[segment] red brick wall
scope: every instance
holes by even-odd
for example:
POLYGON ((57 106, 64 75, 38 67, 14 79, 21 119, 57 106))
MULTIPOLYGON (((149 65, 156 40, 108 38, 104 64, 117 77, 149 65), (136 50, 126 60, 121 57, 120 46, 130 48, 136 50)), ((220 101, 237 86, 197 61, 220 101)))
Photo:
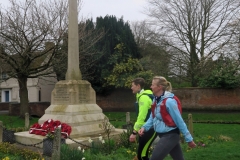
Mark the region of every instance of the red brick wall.
POLYGON ((240 88, 228 90, 226 89, 217 89, 197 88, 187 88, 185 89, 181 89, 175 90, 175 94, 178 95, 182 102, 183 106, 183 108, 187 109, 206 110, 240 110, 240 88))
MULTIPOLYGON (((172 92, 177 96, 178 96, 181 101, 183 109, 188 110, 236 110, 240 111, 240 88, 228 90, 224 89, 218 89, 198 88, 184 88, 180 89, 176 89, 172 92)), ((130 89, 118 89, 110 95, 106 96, 101 96, 97 95, 97 103, 103 110, 104 111, 134 111, 134 107, 135 97, 132 93, 130 89)))
POLYGON ((0 105, 0 111, 4 110, 8 110, 9 106, 9 102, 1 102, 0 105))
POLYGON ((96 99, 98 106, 100 106, 103 110, 104 111, 133 111, 135 110, 134 105, 135 99, 135 95, 133 94, 131 89, 117 89, 109 95, 108 96, 104 96, 98 95, 97 94, 96 99))
MULTIPOLYGON (((219 89, 195 88, 183 88, 181 89, 176 89, 172 92, 180 99, 182 104, 183 110, 211 110, 236 111, 240 111, 240 88, 231 90, 219 89)), ((118 89, 109 95, 105 96, 97 95, 97 104, 102 108, 104 112, 109 111, 135 111, 134 104, 135 100, 135 96, 130 89, 118 89)), ((40 117, 45 113, 45 109, 50 106, 50 102, 38 102, 34 103, 29 103, 30 111, 30 115, 36 115, 40 117)), ((7 110, 6 106, 9 105, 9 115, 19 115, 20 110, 19 109, 19 103, 0 103, 0 110, 7 110)))
MULTIPOLYGON (((29 109, 30 115, 32 115, 40 117, 44 115, 46 109, 50 106, 50 102, 30 102, 29 105, 29 109)), ((16 116, 20 115, 20 103, 9 103, 9 115, 16 116)))

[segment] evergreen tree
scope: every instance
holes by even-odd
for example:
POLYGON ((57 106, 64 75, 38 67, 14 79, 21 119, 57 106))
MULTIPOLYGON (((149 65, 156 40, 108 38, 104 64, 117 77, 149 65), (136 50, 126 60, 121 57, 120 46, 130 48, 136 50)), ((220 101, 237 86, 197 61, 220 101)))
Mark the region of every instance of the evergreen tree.
POLYGON ((134 36, 130 28, 129 24, 124 22, 122 18, 118 19, 114 16, 110 16, 108 15, 103 18, 104 17, 97 17, 96 22, 96 29, 98 29, 103 28, 105 32, 105 36, 99 41, 95 45, 98 51, 103 53, 103 55, 98 62, 96 66, 96 70, 97 78, 92 81, 93 86, 97 92, 105 92, 108 87, 102 87, 103 84, 105 84, 105 78, 109 76, 112 72, 115 65, 123 62, 127 62, 128 58, 140 58, 140 53, 139 53, 137 45, 134 39, 134 36))
MULTIPOLYGON (((96 29, 92 20, 93 19, 89 19, 84 22, 83 21, 78 24, 79 32, 79 65, 82 76, 82 79, 86 80, 91 81, 95 78, 95 63, 99 60, 102 55, 95 47, 94 45, 99 39, 103 37, 104 33, 102 29, 96 29)), ((56 72, 58 80, 64 80, 67 69, 67 60, 68 54, 67 56, 68 50, 68 36, 67 31, 63 37, 63 42, 61 45, 59 52, 61 53, 58 58, 53 62, 59 65, 54 65, 54 71, 56 72)))

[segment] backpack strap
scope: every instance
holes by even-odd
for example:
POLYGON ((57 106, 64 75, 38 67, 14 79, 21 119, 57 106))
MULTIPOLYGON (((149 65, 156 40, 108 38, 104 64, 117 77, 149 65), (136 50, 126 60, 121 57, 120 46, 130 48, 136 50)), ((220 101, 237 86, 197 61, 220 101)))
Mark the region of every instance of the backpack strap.
MULTIPOLYGON (((137 105, 135 107, 136 113, 137 111, 137 115, 138 117, 139 109, 139 103, 138 105, 139 100, 142 95, 148 95, 148 96, 152 101, 154 97, 153 94, 144 93, 138 97, 137 101, 137 105)), ((146 117, 144 121, 145 123, 147 121, 150 116, 151 113, 151 109, 149 109, 146 117)))
POLYGON ((182 114, 182 106, 180 101, 177 96, 174 95, 173 99, 174 98, 176 100, 180 114, 182 114))
POLYGON ((143 95, 148 95, 151 100, 153 100, 154 97, 153 94, 144 93, 142 94, 138 97, 137 102, 139 102, 140 97, 143 95))
POLYGON ((155 117, 155 113, 154 113, 156 106, 156 99, 152 105, 151 104, 151 109, 152 117, 154 118, 155 117))
MULTIPOLYGON (((180 101, 177 96, 174 95, 172 98, 176 100, 179 112, 180 112, 181 115, 182 113, 182 106, 180 101)), ((165 98, 163 101, 163 104, 166 108, 166 100, 169 98, 165 98)))
MULTIPOLYGON (((173 120, 169 113, 168 112, 166 108, 166 100, 169 98, 165 98, 160 106, 160 113, 164 122, 167 126, 175 127, 176 125, 173 120)), ((173 99, 175 99, 177 103, 178 109, 181 115, 182 113, 182 109, 180 101, 176 96, 173 96, 173 99)))

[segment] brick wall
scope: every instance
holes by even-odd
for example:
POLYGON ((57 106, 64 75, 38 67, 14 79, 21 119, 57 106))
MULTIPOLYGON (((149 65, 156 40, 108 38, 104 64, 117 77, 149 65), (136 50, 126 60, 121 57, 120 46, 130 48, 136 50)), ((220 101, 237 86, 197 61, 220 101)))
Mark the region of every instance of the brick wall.
MULTIPOLYGON (((204 110, 204 111, 208 110, 229 111, 240 111, 240 88, 236 89, 227 90, 223 89, 218 89, 196 88, 183 88, 181 89, 176 89, 172 92, 180 99, 182 104, 183 110, 204 110)), ((97 104, 102 108, 104 112, 109 111, 121 111, 125 112, 130 111, 134 111, 135 96, 130 89, 118 89, 109 95, 105 96, 97 95, 96 98, 97 104)), ((50 102, 35 102, 37 103, 31 102, 33 103, 29 103, 30 111, 30 115, 36 115, 40 117, 45 113, 45 109, 50 106, 50 102)), ((19 115, 20 110, 19 103, 0 103, 0 110, 7 110, 9 107, 9 115, 19 115)))
POLYGON ((179 89, 174 91, 175 94, 180 98, 183 105, 183 108, 187 109, 202 110, 236 110, 240 111, 240 88, 234 89, 218 89, 198 88, 186 88, 184 89, 179 89))
POLYGON ((0 102, 0 111, 7 110, 8 110, 9 106, 9 102, 0 102))
MULTIPOLYGON (((177 96, 178 96, 181 101, 183 109, 184 110, 219 110, 240 111, 240 88, 228 90, 224 89, 219 89, 199 88, 180 88, 182 89, 177 89, 173 90, 173 93, 177 96)), ((130 89, 118 89, 110 95, 106 96, 101 96, 97 95, 97 103, 103 110, 104 111, 134 111, 134 107, 133 104, 135 101, 135 97, 130 89)))
MULTIPOLYGON (((46 109, 50 106, 50 102, 30 102, 29 105, 29 112, 30 112, 29 114, 33 116, 33 115, 36 116, 40 117, 44 115, 46 109)), ((9 115, 16 116, 20 115, 20 103, 9 103, 9 115)))
POLYGON ((98 106, 102 108, 104 112, 105 111, 134 111, 134 109, 135 95, 133 94, 131 89, 117 89, 109 95, 108 96, 104 96, 98 95, 97 94, 96 99, 98 106))

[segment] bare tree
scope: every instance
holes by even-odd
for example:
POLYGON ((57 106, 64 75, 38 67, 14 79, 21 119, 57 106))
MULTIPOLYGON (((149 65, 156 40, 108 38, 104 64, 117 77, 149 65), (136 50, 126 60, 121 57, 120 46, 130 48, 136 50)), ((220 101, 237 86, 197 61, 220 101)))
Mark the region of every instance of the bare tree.
POLYGON ((233 32, 233 36, 232 38, 227 45, 222 48, 223 51, 229 53, 227 56, 232 58, 233 59, 240 61, 240 14, 239 14, 238 18, 234 19, 230 24, 229 27, 232 32, 233 32))
POLYGON ((197 86, 197 80, 196 76, 200 73, 200 69, 204 66, 204 62, 209 59, 211 59, 216 56, 216 54, 223 46, 227 44, 232 37, 233 33, 229 29, 229 25, 232 20, 237 14, 240 11, 239 6, 240 5, 239 0, 167 0, 148 0, 149 6, 146 13, 152 18, 151 24, 159 26, 159 30, 162 34, 166 40, 166 45, 170 46, 173 50, 173 55, 174 64, 180 65, 182 69, 186 70, 188 77, 191 82, 192 86, 197 86))
POLYGON ((0 59, 5 62, 3 67, 7 69, 9 78, 14 78, 18 79, 20 100, 20 115, 22 118, 27 111, 28 113, 28 100, 27 79, 52 74, 53 72, 52 66, 54 59, 58 53, 59 45, 61 44, 64 33, 66 33, 68 17, 67 10, 68 12, 68 5, 66 0, 44 0, 40 1, 34 0, 27 0, 22 3, 15 0, 9 0, 11 6, 5 9, 1 8, 0 13, 0 42, 1 46, 0 59))
POLYGON ((148 43, 158 43, 158 40, 155 40, 159 38, 159 34, 158 36, 157 32, 154 27, 149 24, 148 24, 146 20, 142 21, 136 21, 131 23, 131 29, 135 37, 136 42, 139 47, 141 48, 145 48, 148 43))
POLYGON ((139 48, 142 57, 140 60, 140 62, 145 70, 150 70, 156 75, 158 75, 167 76, 169 72, 169 67, 168 69, 169 64, 169 60, 170 58, 168 53, 166 50, 166 48, 162 42, 163 41, 162 37, 157 31, 155 27, 147 23, 147 21, 139 21, 131 23, 131 27, 132 31, 135 37, 136 42, 139 48))

